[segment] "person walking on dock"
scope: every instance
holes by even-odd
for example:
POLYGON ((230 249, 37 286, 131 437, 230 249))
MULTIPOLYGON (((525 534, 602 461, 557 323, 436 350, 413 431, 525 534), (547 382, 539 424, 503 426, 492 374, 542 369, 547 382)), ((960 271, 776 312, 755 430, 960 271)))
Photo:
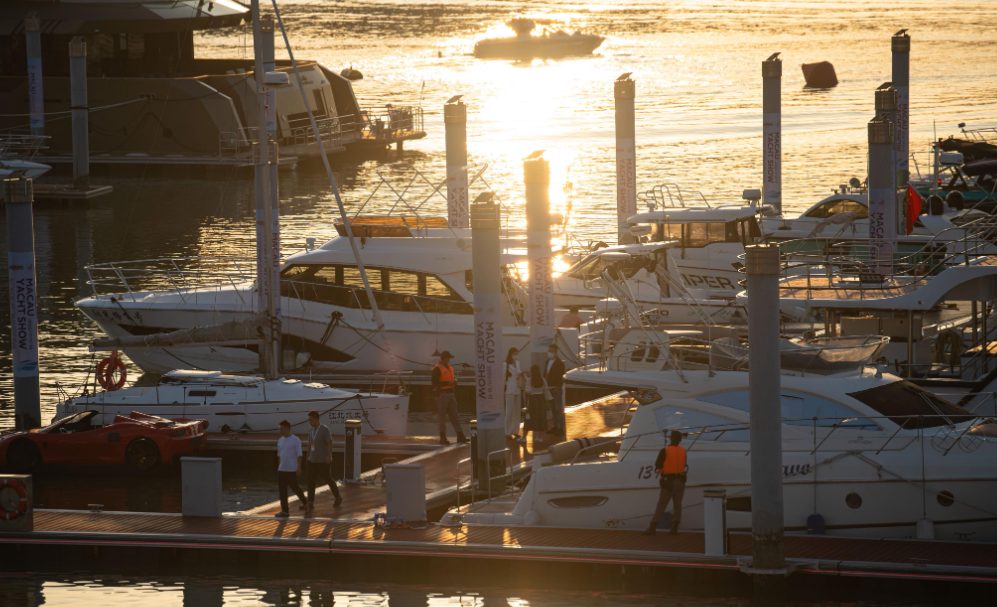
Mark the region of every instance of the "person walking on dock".
POLYGON ((547 430, 547 414, 549 407, 547 396, 548 392, 547 386, 542 373, 538 365, 532 365, 530 373, 530 386, 528 399, 527 416, 524 425, 524 439, 529 431, 533 431, 533 443, 543 442, 543 435, 547 430))
POLYGON ((673 515, 670 531, 670 535, 677 535, 682 513, 682 504, 688 468, 686 461, 686 450, 678 444, 682 441, 682 434, 678 431, 671 431, 670 436, 670 444, 659 451, 654 467, 659 471, 659 478, 660 492, 656 508, 649 526, 642 534, 647 535, 654 535, 658 524, 662 517, 669 502, 673 502, 673 515))
POLYGON ((317 411, 313 410, 308 413, 308 420, 311 427, 309 435, 309 451, 307 471, 307 487, 308 499, 307 512, 314 510, 316 481, 319 476, 326 482, 335 498, 333 507, 341 506, 342 498, 336 482, 331 473, 332 453, 332 438, 330 430, 320 422, 320 415, 317 411))
POLYGON ((302 451, 300 438, 291 434, 291 423, 287 420, 282 420, 279 424, 280 437, 278 441, 278 487, 281 506, 281 510, 275 517, 289 517, 288 488, 292 490, 300 501, 300 509, 304 510, 307 506, 307 500, 298 483, 297 478, 301 473, 302 451))
POLYGON ((551 344, 548 348, 548 358, 545 369, 545 378, 551 397, 551 406, 553 414, 553 426, 551 433, 566 439, 566 421, 564 407, 564 398, 563 389, 565 370, 564 362, 558 357, 558 348, 556 344, 551 344))
POLYGON ((457 434, 457 440, 460 444, 469 442, 462 430, 457 414, 457 403, 455 393, 455 387, 457 383, 454 369, 449 363, 452 357, 449 351, 444 350, 440 355, 440 362, 433 368, 431 381, 433 389, 437 399, 438 413, 438 426, 440 438, 440 444, 446 445, 450 444, 446 434, 446 418, 449 417, 451 423, 457 434))
POLYGON ((525 438, 520 435, 522 400, 522 395, 526 380, 526 374, 522 372, 517 357, 519 353, 516 347, 512 347, 508 352, 504 366, 505 388, 505 434, 521 442, 525 442, 525 438))

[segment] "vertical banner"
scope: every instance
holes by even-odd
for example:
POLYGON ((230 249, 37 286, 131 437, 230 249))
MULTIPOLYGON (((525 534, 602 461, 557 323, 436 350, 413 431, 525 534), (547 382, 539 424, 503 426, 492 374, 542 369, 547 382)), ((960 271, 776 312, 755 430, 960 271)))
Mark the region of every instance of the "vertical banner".
POLYGON ((524 179, 526 190, 527 245, 529 271, 529 312, 531 364, 542 365, 547 358, 547 349, 554 341, 555 332, 554 319, 552 259, 550 235, 549 182, 549 164, 538 153, 524 161, 524 179))
POLYGON ((37 329, 37 308, 36 281, 33 252, 9 252, 9 286, 11 319, 13 374, 15 378, 24 377, 37 377, 39 373, 37 329))
POLYGON ((763 175, 762 204, 771 206, 775 213, 782 214, 781 156, 782 152, 781 131, 781 88, 782 60, 778 57, 780 53, 775 53, 762 63, 763 89, 763 175))
POLYGON ((553 313, 553 292, 552 259, 549 242, 546 246, 530 244, 528 249, 529 253, 530 316, 530 335, 534 351, 541 350, 545 352, 548 347, 553 341, 554 334, 553 313))
POLYGON ((909 86, 895 86, 898 96, 894 147, 896 158, 896 169, 897 173, 895 177, 898 187, 906 186, 909 169, 909 86))
POLYGON ((869 166, 868 177, 869 191, 868 195, 869 213, 869 262, 881 276, 890 276, 893 272, 893 249, 896 238, 896 192, 894 188, 895 178, 893 164, 894 155, 893 144, 893 125, 884 113, 874 118, 868 125, 868 148, 869 166))
POLYGON ((475 398, 478 428, 484 430, 504 428, 504 383, 502 375, 502 365, 503 359, 501 338, 502 328, 502 302, 500 293, 474 293, 475 350, 475 398))
POLYGON ((635 138, 618 138, 616 144, 617 198, 617 219, 620 230, 626 229, 629 236, 628 219, 637 213, 637 205, 635 171, 635 138))
POLYGON ((27 80, 30 120, 30 127, 33 134, 43 134, 45 125, 44 114, 44 99, 42 69, 42 62, 41 58, 28 58, 27 63, 28 72, 27 75, 27 80))
POLYGON ((466 125, 466 106, 457 95, 444 105, 444 112, 447 178, 448 223, 451 227, 469 227, 467 156, 466 125))
MULTIPOLYGON (((267 230, 263 205, 268 203, 267 195, 268 189, 268 166, 256 164, 254 170, 255 186, 254 190, 255 216, 256 258, 257 290, 257 312, 263 314, 267 309, 266 274, 266 262, 267 230)), ((256 150, 255 158, 257 162, 259 158, 258 143, 254 142, 253 145, 256 150)))
POLYGON ((777 212, 781 212, 781 113, 763 113, 764 161, 763 198, 762 203, 773 207, 777 212))
POLYGON ((616 154, 617 208, 618 244, 632 243, 635 239, 631 234, 628 219, 637 213, 635 133, 635 99, 636 85, 627 72, 614 82, 616 154))
POLYGON ((877 273, 884 276, 892 274, 892 263, 893 251, 888 229, 892 220, 889 211, 892 190, 888 187, 885 188, 869 188, 869 250, 870 260, 877 273))
POLYGON ((447 172, 448 223, 452 227, 468 227, 469 223, 468 212, 468 179, 466 166, 453 166, 447 165, 447 172))

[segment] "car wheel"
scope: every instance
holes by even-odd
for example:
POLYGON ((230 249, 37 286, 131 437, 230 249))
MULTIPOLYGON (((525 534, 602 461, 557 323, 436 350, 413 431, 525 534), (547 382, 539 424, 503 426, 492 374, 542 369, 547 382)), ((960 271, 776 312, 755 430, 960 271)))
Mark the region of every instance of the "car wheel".
POLYGON ((20 473, 29 472, 39 465, 41 461, 41 454, 37 445, 32 441, 25 438, 14 441, 7 450, 7 462, 11 469, 20 473))
POLYGON ((149 471, 160 463, 160 454, 159 449, 155 442, 148 438, 140 437, 131 441, 127 447, 125 455, 125 459, 128 466, 135 470, 142 472, 149 471))

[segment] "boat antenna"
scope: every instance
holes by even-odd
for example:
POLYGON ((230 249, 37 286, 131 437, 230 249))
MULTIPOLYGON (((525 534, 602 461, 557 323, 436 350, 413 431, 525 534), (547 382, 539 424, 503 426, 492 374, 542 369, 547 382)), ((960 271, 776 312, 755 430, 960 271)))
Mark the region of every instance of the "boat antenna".
MULTIPOLYGON (((298 85, 299 91, 308 115, 312 130, 316 135, 316 142, 319 148, 320 155, 330 183, 346 233, 360 273, 366 295, 371 306, 372 314, 378 333, 384 330, 384 324, 371 288, 352 229, 350 220, 347 214, 321 138, 319 130, 307 96, 299 70, 276 0, 271 0, 277 22, 279 26, 298 85)), ((382 335, 385 345, 385 349, 391 357, 393 362, 397 368, 397 361, 385 337, 382 335)), ((254 0, 255 5, 259 0, 254 0)))

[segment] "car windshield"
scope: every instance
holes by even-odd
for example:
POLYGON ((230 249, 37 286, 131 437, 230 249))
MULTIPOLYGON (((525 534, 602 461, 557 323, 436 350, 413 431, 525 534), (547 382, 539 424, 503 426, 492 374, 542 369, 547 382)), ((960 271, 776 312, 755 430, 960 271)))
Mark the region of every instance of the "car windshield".
POLYGON ((959 423, 972 420, 975 416, 967 410, 943 399, 907 381, 898 381, 885 385, 847 394, 851 397, 868 406, 904 428, 935 427, 959 423))

